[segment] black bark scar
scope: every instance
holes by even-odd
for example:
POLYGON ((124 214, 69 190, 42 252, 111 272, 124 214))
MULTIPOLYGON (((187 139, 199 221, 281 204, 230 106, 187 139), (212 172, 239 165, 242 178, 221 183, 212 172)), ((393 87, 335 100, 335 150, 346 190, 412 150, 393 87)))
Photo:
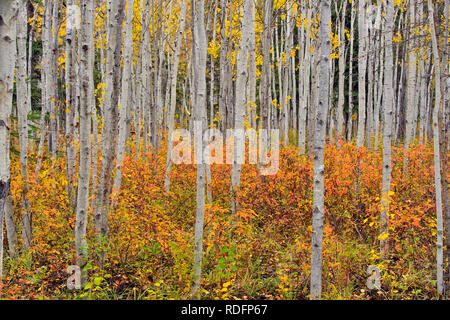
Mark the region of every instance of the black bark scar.
POLYGON ((6 124, 7 123, 3 122, 5 121, 0 119, 0 127, 3 126, 7 128, 7 130, 11 130, 10 129, 6 124))
POLYGON ((10 186, 10 179, 7 180, 9 181, 0 181, 0 200, 6 199, 7 196, 9 192, 10 186))

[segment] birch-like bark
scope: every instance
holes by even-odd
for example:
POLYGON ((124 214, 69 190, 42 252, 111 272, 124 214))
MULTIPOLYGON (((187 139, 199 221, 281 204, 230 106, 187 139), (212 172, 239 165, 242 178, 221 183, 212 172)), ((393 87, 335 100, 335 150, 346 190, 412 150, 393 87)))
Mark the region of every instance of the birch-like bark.
POLYGON ((56 105, 58 86, 58 77, 57 70, 58 56, 59 52, 58 48, 59 12, 59 1, 52 1, 53 6, 52 15, 51 37, 49 39, 51 47, 51 64, 49 67, 51 76, 48 82, 50 93, 50 117, 49 121, 50 125, 50 133, 48 142, 48 151, 51 152, 53 159, 56 159, 58 136, 58 130, 56 114, 56 105))
POLYGON ((388 252, 388 238, 389 232, 388 217, 390 198, 392 162, 391 146, 392 136, 392 119, 394 102, 393 77, 393 42, 394 20, 394 0, 387 0, 385 4, 386 14, 385 51, 385 68, 384 91, 384 116, 383 139, 383 161, 382 176, 381 199, 380 232, 380 246, 381 252, 385 257, 388 252))
POLYGON ((251 0, 250 4, 249 31, 249 91, 248 98, 250 111, 249 114, 251 127, 256 129, 256 108, 257 110, 256 101, 256 83, 257 79, 256 62, 256 51, 255 18, 255 2, 251 0))
MULTIPOLYGON (((210 54, 210 92, 209 96, 210 112, 210 127, 214 127, 215 107, 215 102, 216 102, 214 90, 215 90, 215 66, 214 55, 210 54)), ((217 25, 216 27, 217 21, 217 8, 218 0, 215 0, 214 5, 213 12, 214 10, 214 16, 212 28, 212 43, 216 44, 217 31, 216 33, 217 25)))
POLYGON ((366 82, 367 60, 367 51, 368 35, 366 23, 365 19, 366 13, 367 2, 362 0, 358 1, 358 34, 359 38, 358 45, 359 43, 358 62, 358 118, 357 141, 357 148, 363 147, 365 136, 366 110, 366 82))
POLYGON ((132 100, 131 92, 133 51, 134 48, 133 43, 133 36, 134 6, 134 0, 128 0, 127 2, 126 17, 124 35, 124 39, 123 60, 124 62, 122 75, 119 117, 119 134, 117 142, 117 150, 114 181, 112 190, 113 194, 112 198, 114 202, 120 191, 122 176, 122 168, 125 156, 126 143, 128 136, 128 131, 130 119, 129 116, 129 111, 132 106, 131 100, 132 100))
MULTIPOLYGON (((194 3, 191 3, 191 7, 193 20, 193 50, 192 48, 195 95, 195 100, 193 105, 196 130, 193 131, 202 136, 202 128, 206 123, 206 76, 207 44, 204 20, 204 0, 199 0, 194 3)), ((193 298, 199 299, 201 293, 200 286, 202 266, 203 244, 204 212, 205 214, 205 166, 202 158, 203 150, 203 137, 197 137, 196 142, 196 153, 198 162, 197 167, 197 179, 196 183, 197 189, 196 202, 197 206, 196 213, 194 237, 194 284, 192 290, 192 294, 193 298)))
POLYGON ((237 190, 240 184, 242 164, 239 159, 242 158, 242 148, 245 144, 244 127, 245 116, 246 98, 245 92, 247 87, 249 46, 250 38, 249 24, 245 22, 250 20, 252 15, 250 4, 251 0, 244 0, 243 5, 243 13, 241 25, 241 34, 240 49, 238 53, 237 60, 236 86, 235 103, 235 117, 234 128, 235 132, 233 146, 234 144, 233 160, 231 178, 231 188, 230 192, 231 202, 231 211, 235 214, 237 209, 236 198, 237 194, 237 190))
POLYGON ((301 103, 299 115, 299 151, 300 155, 306 154, 306 141, 307 117, 308 105, 310 101, 310 83, 311 61, 311 23, 312 13, 311 4, 307 4, 306 22, 307 26, 306 27, 304 55, 303 68, 303 83, 301 103))
MULTIPOLYGON (((93 2, 89 0, 81 0, 81 23, 82 27, 79 40, 80 74, 79 80, 80 92, 80 125, 79 134, 80 140, 78 186, 76 214, 75 229, 75 244, 77 256, 76 263, 83 270, 88 260, 88 246, 86 238, 87 219, 89 207, 90 162, 91 152, 91 107, 90 105, 93 101, 94 88, 93 73, 93 61, 91 53, 94 49, 93 35, 94 15, 94 11, 93 2)), ((86 280, 83 276, 82 283, 86 280)))
POLYGON ((347 5, 348 1, 343 1, 342 16, 340 23, 339 34, 339 58, 338 65, 339 63, 339 68, 338 91, 339 89, 338 98, 338 103, 336 115, 337 120, 336 131, 336 140, 338 141, 343 136, 344 128, 344 115, 345 93, 345 80, 346 60, 346 56, 345 27, 346 19, 347 5))
POLYGON ((434 167, 436 199, 437 236, 436 249, 437 267, 436 265, 437 288, 437 294, 442 295, 444 291, 443 268, 443 215, 441 173, 440 148, 440 122, 442 123, 439 118, 443 111, 443 105, 441 87, 441 60, 439 51, 435 25, 434 10, 434 5, 432 0, 428 0, 429 23, 432 41, 432 46, 435 69, 435 103, 433 113, 433 136, 434 158, 434 167))
POLYGON ((316 118, 314 140, 314 161, 313 166, 314 176, 312 232, 311 253, 311 276, 310 299, 320 299, 322 290, 322 249, 324 214, 324 196, 325 192, 324 177, 324 159, 325 149, 326 117, 328 108, 329 98, 330 65, 331 45, 330 32, 331 10, 331 0, 321 0, 320 23, 320 75, 319 80, 320 84, 319 91, 319 103, 316 112, 316 118))
MULTIPOLYGON (((179 20, 179 24, 175 42, 173 44, 173 57, 172 70, 170 78, 170 103, 169 108, 168 131, 168 138, 169 136, 168 144, 165 179, 164 187, 166 191, 169 191, 170 185, 170 176, 172 159, 171 159, 173 147, 172 138, 174 127, 175 122, 176 102, 176 97, 177 79, 181 47, 182 37, 185 29, 185 25, 187 6, 187 0, 184 0, 181 6, 181 10, 179 20)), ((212 104, 210 108, 213 108, 212 104)))
POLYGON ((107 216, 109 209, 109 203, 111 180, 112 170, 116 145, 117 145, 116 138, 118 134, 117 130, 118 108, 120 81, 120 73, 122 46, 122 25, 124 14, 125 1, 121 0, 115 1, 109 0, 108 5, 107 47, 106 68, 106 81, 104 105, 104 126, 102 134, 102 153, 101 168, 96 196, 96 201, 94 218, 95 226, 98 237, 107 236, 107 216))
MULTIPOLYGON (((76 162, 75 139, 75 109, 77 108, 76 99, 77 99, 76 90, 77 66, 78 68, 76 49, 76 29, 67 27, 66 36, 66 64, 65 68, 66 94, 66 119, 65 123, 66 143, 67 171, 67 189, 70 207, 75 210, 76 202, 76 191, 74 185, 74 181, 76 162)), ((76 2, 73 0, 69 0, 67 3, 68 6, 73 6, 76 2)))
POLYGON ((354 44, 354 33, 355 11, 355 1, 351 1, 351 15, 350 38, 350 43, 349 76, 349 99, 347 123, 347 141, 352 141, 353 121, 353 66, 354 44))
POLYGON ((45 0, 44 5, 44 12, 42 30, 42 47, 43 53, 41 62, 42 68, 41 78, 42 94, 42 101, 40 121, 39 130, 40 128, 40 135, 38 149, 38 158, 36 163, 35 172, 36 176, 38 175, 42 162, 45 142, 48 135, 48 125, 46 117, 50 110, 50 103, 51 89, 49 84, 51 75, 51 50, 50 46, 51 42, 51 22, 52 8, 50 0, 45 0))
POLYGON ((219 129, 223 131, 226 127, 226 118, 227 102, 228 81, 226 81, 226 74, 228 67, 228 61, 227 57, 228 45, 229 40, 227 36, 227 30, 225 21, 226 21, 229 9, 229 0, 221 0, 221 17, 220 21, 221 25, 221 36, 220 59, 219 63, 220 65, 220 75, 219 82, 220 86, 219 103, 219 129))
POLYGON ((407 91, 407 99, 405 120, 406 120, 405 136, 404 145, 405 154, 406 154, 404 165, 405 169, 407 168, 408 164, 408 154, 407 152, 409 148, 414 130, 415 121, 414 117, 416 113, 415 109, 417 108, 416 103, 416 80, 417 60, 415 50, 415 39, 414 41, 415 33, 414 31, 416 26, 415 9, 415 3, 411 1, 409 5, 410 21, 410 37, 408 53, 408 58, 407 91))
POLYGON ((10 172, 10 133, 11 128, 10 117, 12 106, 13 85, 16 50, 16 25, 18 0, 4 0, 0 2, 0 47, 2 52, 0 56, 0 282, 2 277, 3 263, 3 231, 4 209, 5 202, 10 190, 11 175, 10 172))
POLYGON ((27 51, 26 47, 27 39, 27 3, 22 1, 19 5, 17 24, 17 47, 18 51, 16 77, 17 98, 18 120, 19 141, 20 149, 20 171, 23 183, 22 190, 22 232, 25 250, 31 246, 31 231, 32 215, 28 198, 28 192, 29 188, 28 181, 28 118, 27 120, 30 100, 28 96, 27 80, 27 51))
POLYGON ((280 103, 282 107, 283 117, 283 126, 284 144, 287 145, 289 144, 289 125, 290 107, 290 103, 288 99, 289 81, 290 77, 291 59, 291 52, 293 45, 293 41, 295 22, 293 15, 293 6, 291 1, 287 1, 287 10, 288 10, 285 23, 286 28, 284 45, 285 45, 284 51, 286 56, 286 61, 279 61, 279 66, 283 65, 283 77, 282 95, 280 103))
MULTIPOLYGON (((419 141, 422 145, 425 142, 426 134, 427 104, 427 77, 426 73, 425 60, 427 56, 428 49, 425 47, 422 38, 419 42, 420 50, 419 61, 418 80, 420 85, 419 102, 419 141)), ((424 14, 424 3, 418 4, 418 18, 421 26, 425 19, 424 14)), ((419 31, 419 35, 421 39, 424 34, 422 26, 419 31)))
MULTIPOLYGON (((378 51, 378 55, 376 72, 379 74, 376 80, 377 93, 374 111, 374 126, 375 134, 374 149, 378 150, 379 143, 380 123, 380 113, 382 109, 381 102, 382 102, 383 92, 384 67, 384 56, 382 48, 383 44, 382 43, 383 35, 382 37, 383 31, 383 26, 384 25, 380 24, 380 31, 377 37, 377 43, 375 47, 378 51)), ((382 4, 381 0, 380 0, 378 4, 381 8, 382 4)))
MULTIPOLYGON (((450 258, 450 205, 448 179, 448 153, 450 150, 450 105, 450 79, 447 75, 447 81, 443 80, 441 86, 445 86, 442 105, 446 114, 441 114, 441 118, 444 118, 441 127, 440 149, 442 168, 441 167, 442 187, 442 196, 446 229, 446 247, 447 245, 446 256, 447 267, 446 272, 447 283, 445 295, 448 296, 450 292, 450 264, 449 266, 450 258)), ((445 0, 445 10, 444 15, 446 23, 444 26, 444 39, 448 39, 450 31, 450 0, 445 0)), ((444 72, 450 75, 449 49, 449 45, 448 41, 444 41, 443 49, 443 68, 444 72)))
POLYGON ((271 72, 271 57, 270 50, 271 46, 272 30, 272 22, 273 0, 264 0, 263 7, 263 23, 262 46, 262 53, 263 59, 261 79, 261 100, 260 105, 261 111, 261 117, 260 128, 270 129, 269 118, 269 111, 271 107, 270 93, 271 87, 271 80, 270 76, 271 72))

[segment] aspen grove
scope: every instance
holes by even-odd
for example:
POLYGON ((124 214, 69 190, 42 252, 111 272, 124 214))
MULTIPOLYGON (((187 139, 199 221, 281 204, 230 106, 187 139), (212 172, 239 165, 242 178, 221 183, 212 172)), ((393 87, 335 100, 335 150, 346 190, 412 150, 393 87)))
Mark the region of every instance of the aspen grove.
POLYGON ((0 299, 448 299, 450 295, 450 211, 448 178, 450 147, 450 0, 0 0, 0 299), (374 274, 378 276, 375 287, 369 283, 374 274))

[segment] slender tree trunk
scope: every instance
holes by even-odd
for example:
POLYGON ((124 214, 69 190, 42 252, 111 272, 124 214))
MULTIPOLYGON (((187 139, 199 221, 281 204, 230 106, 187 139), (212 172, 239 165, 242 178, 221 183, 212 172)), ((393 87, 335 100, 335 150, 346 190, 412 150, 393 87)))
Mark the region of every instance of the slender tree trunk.
POLYGON ((16 52, 16 25, 18 2, 17 0, 4 0, 0 2, 0 47, 2 52, 0 56, 0 282, 2 278, 3 262, 3 230, 4 210, 5 202, 10 190, 11 175, 10 174, 10 125, 10 115, 12 107, 13 83, 16 52))
POLYGON ((233 144, 234 148, 231 181, 231 188, 230 192, 231 200, 231 211, 235 214, 237 210, 237 206, 236 199, 238 188, 240 184, 242 163, 245 141, 244 129, 246 98, 245 92, 248 81, 248 63, 250 35, 250 31, 246 22, 251 19, 251 9, 250 2, 254 0, 244 0, 243 5, 243 16, 241 20, 242 21, 240 49, 238 53, 237 60, 236 88, 235 101, 235 116, 234 131, 235 131, 233 144))
POLYGON ((437 267, 436 271, 437 279, 437 293, 441 296, 444 292, 443 269, 443 217, 441 173, 440 148, 440 128, 439 124, 442 123, 442 119, 443 105, 441 87, 441 60, 439 52, 438 43, 435 27, 434 8, 433 1, 428 0, 429 19, 429 23, 432 41, 432 46, 435 69, 435 104, 433 114, 433 136, 435 180, 437 229, 437 238, 436 249, 437 267))
POLYGON ((196 153, 198 162, 197 165, 197 179, 196 183, 197 189, 196 201, 197 205, 195 223, 194 246, 194 283, 192 291, 193 298, 199 299, 201 293, 200 286, 202 266, 203 244, 203 237, 205 202, 205 166, 202 158, 203 146, 202 127, 206 125, 206 76, 207 42, 204 21, 204 0, 199 0, 194 3, 191 3, 191 7, 193 20, 193 28, 192 32, 193 36, 193 63, 195 94, 195 100, 193 105, 195 122, 194 121, 195 133, 201 136, 196 138, 196 153))
POLYGON ((349 71, 349 99, 347 125, 347 141, 352 141, 353 121, 353 67, 354 45, 354 27, 355 15, 354 11, 355 7, 355 1, 352 1, 351 8, 351 16, 350 39, 350 48, 349 71))
POLYGON ((124 34, 124 45, 123 56, 124 64, 121 83, 120 109, 119 114, 119 134, 117 144, 117 150, 114 181, 113 186, 113 202, 115 202, 121 188, 122 170, 125 154, 126 143, 129 132, 129 124, 130 120, 129 115, 129 111, 132 107, 131 98, 132 100, 131 90, 132 76, 133 42, 133 37, 132 30, 134 18, 134 0, 128 0, 124 34))
POLYGON ((365 134, 366 114, 366 82, 367 60, 367 50, 368 36, 366 23, 365 19, 367 2, 362 0, 358 1, 358 34, 359 38, 358 67, 358 117, 357 144, 358 149, 364 145, 365 134))
POLYGON ((16 76, 17 100, 19 135, 20 153, 20 170, 23 183, 22 190, 22 231, 25 248, 29 248, 31 245, 31 231, 32 215, 28 198, 28 191, 29 189, 28 182, 28 110, 30 109, 29 104, 28 90, 26 81, 27 75, 27 52, 26 48, 27 38, 27 2, 21 2, 19 6, 17 25, 17 39, 18 55, 16 76))
POLYGON ((409 41, 408 60, 407 90, 407 102, 405 120, 406 118, 406 130, 405 134, 404 147, 406 155, 404 164, 405 170, 408 165, 408 150, 410 145, 414 130, 415 121, 414 117, 416 114, 415 109, 417 108, 416 103, 416 78, 417 62, 415 50, 415 39, 414 41, 415 33, 416 22, 415 15, 415 3, 410 1, 410 37, 413 38, 409 41))
POLYGON ((337 115, 336 114, 337 121, 336 130, 336 134, 337 142, 343 136, 344 130, 344 115, 345 93, 345 81, 346 59, 345 27, 346 17, 346 13, 347 5, 348 1, 343 1, 343 5, 342 20, 340 21, 339 36, 339 42, 340 40, 339 49, 339 73, 338 86, 339 94, 338 98, 337 115))
POLYGON ((311 299, 320 299, 322 290, 322 247, 324 214, 324 196, 325 192, 324 177, 325 132, 326 118, 329 100, 330 61, 331 49, 330 29, 331 13, 331 0, 321 0, 320 25, 320 75, 319 104, 317 108, 314 141, 314 180, 313 203, 313 216, 311 254, 311 290, 310 295, 311 299))
POLYGON ((104 105, 104 125, 102 135, 102 154, 101 169, 96 196, 95 215, 94 213, 95 226, 98 236, 107 236, 107 216, 109 209, 109 203, 112 168, 115 154, 117 132, 118 107, 120 82, 120 73, 122 46, 122 25, 124 13, 124 0, 113 1, 109 0, 108 9, 107 43, 106 82, 104 105))
POLYGON ((303 92, 301 100, 300 112, 299 116, 300 120, 299 125, 299 152, 301 156, 306 153, 307 122, 308 106, 311 100, 310 92, 310 88, 311 54, 311 23, 312 13, 311 4, 307 4, 306 23, 307 24, 305 38, 305 46, 304 50, 305 52, 303 64, 303 92))
MULTIPOLYGON (((80 60, 80 76, 79 80, 80 92, 80 147, 79 160, 80 164, 78 178, 78 186, 75 231, 75 244, 77 255, 76 263, 82 270, 88 261, 88 246, 86 238, 87 219, 89 207, 90 162, 91 150, 91 108, 89 104, 93 102, 93 91, 94 87, 93 74, 93 61, 91 53, 94 49, 93 35, 94 15, 94 11, 93 2, 88 0, 82 0, 81 5, 81 11, 82 27, 79 40, 80 48, 79 52, 80 60)), ((83 278, 83 284, 86 279, 83 278)))
POLYGON ((380 233, 380 243, 381 253, 386 257, 388 253, 388 239, 387 239, 389 232, 388 217, 390 198, 392 162, 391 146, 392 136, 392 120, 394 101, 393 82, 393 42, 394 20, 394 0, 387 0, 385 4, 386 12, 385 52, 385 68, 384 91, 384 116, 383 139, 383 163, 382 176, 381 199, 380 233))
POLYGON ((269 118, 269 113, 271 106, 272 101, 270 100, 271 80, 270 76, 271 72, 271 59, 270 55, 272 32, 272 22, 273 0, 264 0, 263 7, 263 23, 262 46, 262 53, 263 59, 261 81, 261 107, 261 119, 260 128, 270 129, 269 118))
POLYGON ((164 186, 166 191, 169 191, 170 185, 170 176, 172 159, 171 158, 173 146, 172 139, 173 130, 174 130, 176 106, 176 95, 177 79, 180 54, 181 42, 185 27, 185 22, 187 7, 187 0, 184 0, 182 4, 180 16, 179 24, 176 41, 173 45, 173 61, 172 65, 173 67, 170 79, 170 86, 171 88, 168 125, 168 145, 167 156, 166 169, 165 182, 164 186))
MULTIPOLYGON (((74 186, 74 182, 76 162, 75 139, 75 110, 77 107, 76 98, 77 100, 76 91, 77 64, 76 43, 76 29, 72 28, 67 28, 66 39, 66 87, 66 121, 65 125, 66 139, 67 169, 67 189, 70 207, 75 210, 76 202, 76 191, 74 186)), ((67 2, 68 7, 75 5, 75 0, 71 0, 67 2)))

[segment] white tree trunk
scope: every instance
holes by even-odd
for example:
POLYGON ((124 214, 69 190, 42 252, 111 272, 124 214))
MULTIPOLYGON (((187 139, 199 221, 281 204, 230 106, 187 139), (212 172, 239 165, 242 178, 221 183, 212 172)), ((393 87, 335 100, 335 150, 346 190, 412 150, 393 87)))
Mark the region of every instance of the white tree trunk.
POLYGON ((443 218, 442 195, 441 172, 440 149, 440 139, 439 114, 443 112, 443 105, 441 87, 441 60, 439 52, 438 43, 436 32, 434 14, 434 6, 432 1, 428 0, 429 20, 429 24, 431 33, 433 54, 435 69, 435 104, 433 114, 433 129, 434 165, 435 185, 436 197, 435 195, 436 203, 437 233, 436 253, 437 261, 436 277, 437 275, 437 291, 439 295, 442 295, 444 290, 443 271, 443 218))
POLYGON ((365 136, 366 110, 366 81, 367 59, 367 51, 368 35, 366 23, 365 19, 367 2, 360 0, 358 3, 358 34, 359 38, 358 67, 358 116, 357 143, 357 148, 363 147, 365 136))
POLYGON ((305 38, 305 42, 303 68, 303 83, 301 103, 299 115, 299 151, 300 155, 305 154, 306 150, 306 139, 307 135, 306 131, 307 127, 307 117, 308 105, 310 101, 310 82, 311 60, 311 39, 310 35, 311 31, 311 18, 312 12, 311 5, 307 4, 306 22, 307 24, 305 38))
POLYGON ((10 190, 11 175, 10 174, 10 124, 10 117, 12 105, 13 85, 16 50, 16 25, 18 0, 4 0, 0 2, 0 47, 2 52, 0 56, 0 279, 1 281, 3 266, 3 231, 4 207, 6 199, 10 190))
POLYGON ((94 9, 92 1, 86 0, 81 1, 81 23, 82 27, 79 40, 80 72, 79 84, 80 88, 80 142, 78 186, 75 229, 75 244, 77 255, 77 264, 82 270, 88 260, 88 250, 86 238, 87 219, 89 207, 90 162, 91 150, 91 112, 92 110, 90 105, 93 101, 94 88, 93 73, 93 61, 91 53, 94 49, 93 35, 94 15, 94 9))
POLYGON ((324 196, 325 192, 324 177, 324 163, 325 145, 326 121, 329 99, 330 66, 331 44, 330 32, 331 10, 331 0, 321 0, 320 25, 320 75, 319 104, 317 108, 314 138, 314 162, 313 167, 314 175, 312 233, 311 252, 311 278, 310 299, 320 299, 322 290, 322 247, 324 216, 324 196))
POLYGON ((416 80, 417 60, 415 50, 415 42, 414 38, 415 34, 414 31, 416 26, 415 23, 415 3, 410 1, 410 30, 413 29, 410 32, 412 38, 409 43, 408 58, 407 95, 406 116, 405 114, 406 124, 404 146, 405 151, 406 155, 405 162, 405 169, 408 164, 408 158, 407 151, 408 151, 415 128, 414 127, 416 119, 413 118, 416 116, 416 80))
MULTIPOLYGON (((77 107, 76 98, 77 100, 76 91, 77 66, 78 68, 76 49, 76 28, 67 28, 66 37, 66 86, 66 120, 65 124, 66 142, 67 166, 67 189, 70 207, 74 209, 76 205, 76 197, 74 185, 75 170, 76 164, 75 137, 75 111, 77 107)), ((71 0, 67 2, 68 6, 74 6, 75 1, 71 0)))
POLYGON ((336 134, 337 141, 339 141, 339 138, 343 136, 344 130, 344 115, 345 93, 345 80, 346 60, 345 25, 346 19, 347 1, 343 2, 342 16, 342 20, 340 21, 339 36, 339 71, 338 88, 339 92, 336 119, 337 117, 336 134))
POLYGON ((393 43, 394 21, 394 0, 389 0, 385 3, 386 13, 385 51, 385 62, 384 97, 383 101, 384 111, 383 144, 383 162, 382 177, 381 198, 380 235, 380 246, 382 254, 387 255, 388 249, 388 242, 387 237, 389 232, 388 217, 390 198, 392 159, 391 151, 392 131, 392 119, 394 103, 393 76, 393 43))
MULTIPOLYGON (((194 114, 195 124, 201 127, 196 132, 202 133, 202 127, 206 125, 206 76, 207 42, 204 21, 204 0, 198 0, 192 5, 193 28, 192 32, 193 36, 193 64, 195 93, 194 110, 194 114)), ((197 189, 196 202, 197 204, 194 237, 194 283, 192 291, 192 295, 195 299, 200 297, 200 285, 202 265, 203 245, 203 235, 205 202, 205 166, 202 159, 203 147, 203 137, 197 138, 196 153, 200 161, 197 165, 197 179, 196 183, 197 189)))
POLYGON ((101 236, 107 236, 107 216, 109 209, 109 201, 112 169, 115 153, 117 130, 118 108, 120 85, 120 71, 122 47, 122 25, 124 13, 124 0, 113 1, 109 0, 108 5, 107 46, 106 69, 106 78, 105 97, 103 106, 104 110, 104 125, 102 135, 102 155, 101 168, 96 197, 95 212, 94 216, 96 232, 101 236))
POLYGON ((19 7, 17 25, 17 37, 18 55, 16 76, 17 100, 20 153, 20 168, 21 176, 24 182, 22 190, 22 231, 25 249, 31 247, 31 229, 32 215, 28 198, 28 192, 29 188, 28 183, 28 169, 27 165, 28 159, 28 122, 27 115, 30 108, 29 104, 30 100, 28 96, 29 91, 28 90, 26 81, 27 75, 27 52, 26 48, 27 40, 27 2, 21 2, 19 7))
MULTIPOLYGON (((181 6, 181 11, 179 19, 179 24, 175 42, 173 45, 173 57, 172 70, 170 78, 170 103, 169 108, 168 131, 168 145, 166 167, 165 183, 164 186, 166 191, 169 191, 170 187, 170 176, 172 159, 171 158, 173 146, 172 139, 173 130, 174 130, 176 106, 176 96, 177 80, 182 38, 185 28, 185 23, 187 7, 187 0, 184 0, 181 6)), ((212 104, 210 108, 213 108, 212 104)))
POLYGON ((240 49, 238 53, 237 60, 236 88, 235 101, 235 115, 234 130, 236 130, 239 137, 235 136, 234 139, 234 147, 231 180, 231 188, 230 192, 231 198, 231 209, 233 213, 236 213, 236 195, 240 182, 242 165, 239 161, 239 158, 242 157, 241 151, 241 146, 244 141, 245 137, 240 134, 244 132, 245 110, 247 101, 245 93, 248 81, 248 63, 250 35, 250 31, 246 22, 250 20, 252 15, 250 4, 251 0, 244 0, 243 5, 242 27, 241 36, 240 49))
POLYGON ((131 98, 132 98, 131 92, 132 74, 133 48, 134 50, 132 30, 134 18, 134 0, 127 0, 127 9, 124 34, 124 42, 123 57, 124 63, 122 75, 119 118, 119 134, 117 144, 117 150, 115 172, 113 187, 113 200, 114 202, 119 193, 121 185, 122 173, 122 168, 125 156, 125 149, 128 136, 129 120, 130 122, 129 111, 132 106, 131 98))

